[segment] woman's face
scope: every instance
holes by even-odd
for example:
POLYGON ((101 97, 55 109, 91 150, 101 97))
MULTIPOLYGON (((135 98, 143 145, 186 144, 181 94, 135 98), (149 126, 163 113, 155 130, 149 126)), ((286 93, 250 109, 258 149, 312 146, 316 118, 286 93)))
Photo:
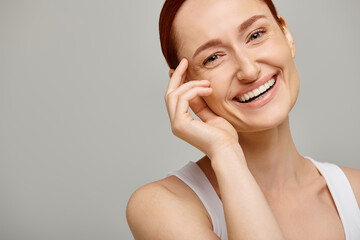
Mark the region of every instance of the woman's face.
POLYGON ((209 107, 218 115, 224 117, 235 127, 238 132, 253 132, 272 128, 277 126, 287 119, 288 114, 295 103, 299 89, 299 76, 294 62, 295 48, 292 38, 286 26, 282 31, 265 3, 259 0, 187 0, 180 9, 174 21, 174 31, 179 59, 186 58, 190 61, 186 79, 193 80, 208 79, 214 92, 209 96, 204 98, 209 107))

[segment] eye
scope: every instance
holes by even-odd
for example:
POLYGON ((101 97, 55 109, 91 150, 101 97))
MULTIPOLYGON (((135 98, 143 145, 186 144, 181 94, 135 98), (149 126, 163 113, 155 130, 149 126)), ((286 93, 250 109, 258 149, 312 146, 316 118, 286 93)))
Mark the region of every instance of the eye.
POLYGON ((257 30, 253 33, 251 35, 249 39, 249 41, 257 40, 258 39, 266 32, 264 29, 259 29, 257 30))
POLYGON ((203 63, 204 66, 208 64, 209 63, 211 63, 215 61, 219 58, 219 55, 217 54, 215 54, 206 59, 203 63))

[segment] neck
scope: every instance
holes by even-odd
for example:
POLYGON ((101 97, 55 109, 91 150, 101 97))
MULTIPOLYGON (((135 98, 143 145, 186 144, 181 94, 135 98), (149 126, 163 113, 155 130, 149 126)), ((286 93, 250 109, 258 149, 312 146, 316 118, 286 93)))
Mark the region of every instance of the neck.
POLYGON ((289 187, 300 186, 299 177, 304 169, 304 161, 297 151, 290 132, 289 119, 288 119, 277 127, 266 131, 250 133, 238 133, 239 137, 239 142, 243 150, 247 163, 249 169, 260 186, 266 195, 273 196, 279 195, 289 187))

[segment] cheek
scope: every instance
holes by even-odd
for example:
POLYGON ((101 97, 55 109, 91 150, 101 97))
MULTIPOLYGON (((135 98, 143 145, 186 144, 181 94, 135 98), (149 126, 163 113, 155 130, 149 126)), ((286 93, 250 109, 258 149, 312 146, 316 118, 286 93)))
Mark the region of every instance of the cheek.
POLYGON ((279 38, 275 38, 277 39, 272 39, 272 41, 262 48, 261 54, 263 59, 267 59, 267 61, 271 61, 271 65, 282 68, 287 65, 291 62, 293 61, 293 56, 292 58, 291 50, 286 40, 279 38))
POLYGON ((213 69, 206 69, 197 71, 195 70, 189 70, 188 76, 193 80, 206 80, 210 81, 210 85, 213 90, 213 92, 211 96, 212 98, 223 99, 226 94, 228 94, 231 82, 233 78, 233 72, 234 72, 231 66, 231 64, 227 63, 224 62, 223 64, 213 69))
POLYGON ((210 96, 204 98, 208 105, 213 111, 217 112, 217 109, 221 108, 221 102, 222 104, 228 94, 228 92, 229 88, 227 83, 221 82, 221 79, 217 79, 217 81, 211 80, 210 81, 211 88, 214 90, 210 96))
POLYGON ((221 104, 224 100, 228 94, 229 89, 229 85, 231 81, 231 75, 229 70, 229 66, 225 66, 225 64, 213 69, 198 69, 194 67, 189 68, 187 74, 188 80, 210 80, 210 85, 213 91, 211 95, 203 98, 207 104, 215 113, 220 112, 219 110, 222 109, 221 104))
POLYGON ((217 99, 221 99, 224 100, 229 94, 230 89, 231 91, 231 85, 234 78, 234 68, 231 63, 230 61, 226 62, 223 62, 223 64, 215 69, 214 69, 206 74, 206 79, 210 81, 210 84, 213 90, 213 97, 217 99))
POLYGON ((275 38, 269 43, 272 47, 268 46, 262 50, 262 58, 266 63, 271 65, 281 70, 284 78, 285 78, 285 84, 290 91, 291 95, 296 98, 299 90, 299 77, 298 73, 291 50, 285 38, 275 38))
POLYGON ((295 104, 297 99, 300 87, 300 83, 299 76, 290 48, 286 40, 281 42, 279 39, 278 43, 274 43, 272 48, 268 53, 268 57, 272 59, 272 64, 276 67, 280 69, 283 75, 283 82, 285 91, 283 96, 285 97, 284 102, 287 102, 288 110, 291 110, 295 104))

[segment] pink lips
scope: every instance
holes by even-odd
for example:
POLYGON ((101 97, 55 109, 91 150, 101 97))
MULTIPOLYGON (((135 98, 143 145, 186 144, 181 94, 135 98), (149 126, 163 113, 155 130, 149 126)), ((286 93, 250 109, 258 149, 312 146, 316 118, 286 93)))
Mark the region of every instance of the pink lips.
POLYGON ((255 108, 260 107, 264 105, 272 99, 275 95, 277 91, 279 84, 279 74, 273 75, 275 74, 270 74, 241 90, 233 99, 233 100, 237 105, 242 107, 245 108, 255 108), (261 99, 255 101, 255 100, 245 103, 241 103, 235 99, 239 98, 244 94, 250 91, 259 87, 264 84, 274 77, 275 77, 275 83, 272 88, 265 93, 261 99))
POLYGON ((239 98, 246 93, 255 89, 259 87, 267 82, 275 76, 276 78, 278 77, 274 75, 276 74, 270 74, 266 76, 250 85, 249 85, 243 89, 238 93, 236 94, 235 98, 239 98))

